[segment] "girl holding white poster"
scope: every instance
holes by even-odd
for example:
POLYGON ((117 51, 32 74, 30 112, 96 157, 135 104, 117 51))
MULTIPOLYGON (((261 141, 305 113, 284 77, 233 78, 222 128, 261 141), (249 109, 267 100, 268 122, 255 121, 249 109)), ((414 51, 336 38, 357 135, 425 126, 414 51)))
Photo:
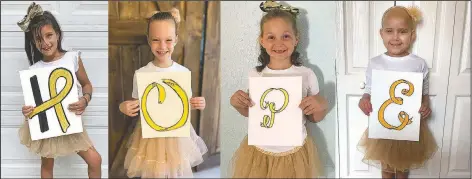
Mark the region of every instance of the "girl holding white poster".
MULTIPOLYGON (((18 24, 21 29, 25 32, 25 49, 30 65, 29 69, 36 69, 52 67, 72 67, 77 77, 74 81, 78 81, 76 84, 80 97, 78 101, 69 105, 67 109, 77 115, 81 115, 85 110, 92 98, 92 85, 85 70, 80 56, 82 52, 78 51, 74 52, 63 50, 62 45, 63 33, 55 17, 48 11, 43 11, 38 4, 32 3, 29 7, 25 16, 18 24)), ((39 113, 34 109, 51 108, 51 106, 39 105, 41 106, 23 106, 22 111, 25 117, 25 121, 19 130, 19 136, 22 144, 41 157, 41 178, 53 178, 54 159, 57 157, 70 155, 76 153, 83 158, 88 165, 88 174, 90 178, 101 178, 101 156, 95 149, 93 144, 84 128, 83 132, 36 140, 32 140, 28 123, 30 122, 30 114, 39 113)), ((40 88, 36 87, 32 90, 37 90, 40 88)))
MULTIPOLYGON (((297 27, 297 16, 300 11, 296 8, 287 6, 283 6, 278 3, 271 1, 267 1, 259 7, 266 13, 262 18, 260 22, 260 34, 258 41, 260 44, 260 54, 258 59, 261 64, 252 70, 249 75, 250 77, 275 76, 302 76, 302 95, 303 99, 299 105, 303 112, 303 135, 304 141, 302 146, 270 146, 248 145, 248 137, 246 136, 233 156, 231 170, 231 177, 238 178, 311 178, 321 176, 323 167, 320 160, 316 147, 311 136, 307 135, 306 126, 306 120, 317 122, 322 121, 327 112, 327 100, 320 96, 318 82, 316 76, 312 70, 302 65, 301 61, 300 54, 296 49, 299 42, 299 31, 297 27)), ((256 107, 254 101, 250 99, 249 94, 239 89, 232 95, 230 103, 243 116, 248 117, 249 107, 256 107)))
MULTIPOLYGON (((148 125, 138 120, 130 139, 124 162, 124 167, 127 171, 127 177, 156 178, 188 178, 193 177, 192 167, 199 165, 203 162, 202 156, 207 152, 207 148, 202 138, 197 135, 193 127, 190 127, 190 137, 167 137, 143 138, 142 125, 148 125)), ((179 9, 173 8, 168 12, 154 12, 149 19, 148 23, 147 36, 148 43, 155 58, 146 65, 134 72, 133 85, 132 100, 128 100, 121 103, 119 107, 120 111, 128 116, 132 117, 137 116, 144 106, 140 105, 139 101, 137 73, 144 72, 189 72, 189 69, 173 61, 171 57, 178 38, 178 30, 180 19, 179 9)), ((193 97, 189 99, 191 108, 201 110, 205 108, 205 97, 193 97)))
POLYGON ((409 50, 416 37, 416 27, 421 18, 420 10, 415 7, 407 8, 400 6, 394 6, 385 11, 382 20, 382 27, 380 30, 380 34, 387 52, 369 60, 369 62, 366 73, 366 83, 365 92, 359 103, 359 107, 365 115, 369 116, 372 111, 371 96, 372 82, 372 70, 382 70, 402 72, 415 72, 423 74, 423 86, 421 106, 419 110, 421 117, 419 137, 419 141, 398 140, 369 138, 367 129, 359 143, 359 148, 365 151, 364 162, 381 168, 383 178, 391 178, 395 177, 404 178, 408 178, 409 170, 422 167, 427 160, 432 157, 437 148, 435 140, 426 123, 423 119, 429 118, 431 111, 429 106, 428 71, 428 67, 425 60, 409 52, 409 50))

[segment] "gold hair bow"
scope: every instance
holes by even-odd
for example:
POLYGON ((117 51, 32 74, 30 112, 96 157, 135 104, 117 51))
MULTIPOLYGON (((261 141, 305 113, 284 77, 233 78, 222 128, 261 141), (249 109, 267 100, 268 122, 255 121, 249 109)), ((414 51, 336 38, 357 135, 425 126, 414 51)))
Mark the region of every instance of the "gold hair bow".
POLYGON ((30 22, 35 16, 39 15, 43 15, 43 11, 44 12, 41 7, 41 6, 33 2, 29 7, 28 10, 27 15, 20 21, 17 24, 24 32, 28 32, 28 27, 30 23, 30 22))
POLYGON ((263 12, 267 12, 272 10, 277 9, 289 12, 290 13, 293 15, 297 16, 299 13, 299 9, 297 8, 292 7, 288 6, 284 6, 274 1, 265 1, 260 4, 260 8, 263 12))
POLYGON ((422 14, 420 10, 417 6, 409 6, 411 7, 406 7, 406 9, 408 13, 412 18, 415 24, 417 24, 422 21, 422 14))

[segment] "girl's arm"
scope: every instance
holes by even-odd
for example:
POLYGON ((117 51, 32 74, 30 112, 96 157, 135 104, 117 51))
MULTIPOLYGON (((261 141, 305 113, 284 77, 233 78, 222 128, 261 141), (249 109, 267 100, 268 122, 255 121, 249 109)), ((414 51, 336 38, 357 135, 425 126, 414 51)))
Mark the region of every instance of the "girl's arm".
POLYGON ((328 105, 328 103, 326 99, 318 94, 313 96, 312 96, 316 102, 315 103, 319 106, 319 110, 314 110, 314 111, 310 116, 309 114, 307 120, 308 118, 311 122, 315 122, 315 123, 319 122, 323 120, 327 114, 328 110, 327 111, 328 105))
POLYGON ((192 97, 190 100, 191 109, 194 110, 199 109, 197 110, 201 110, 205 109, 206 104, 205 99, 204 97, 192 97))
POLYGON ((248 110, 249 112, 248 108, 244 108, 234 107, 239 113, 245 117, 248 117, 248 110))
POLYGON ((139 100, 134 98, 130 99, 132 100, 123 101, 119 106, 119 110, 124 114, 131 117, 137 116, 139 112, 140 108, 139 104, 139 100))
POLYGON ((82 87, 82 91, 84 95, 82 97, 81 96, 77 102, 69 104, 69 110, 76 113, 76 115, 81 115, 85 110, 85 109, 88 105, 91 99, 92 91, 93 90, 92 85, 87 75, 85 70, 81 59, 79 55, 78 60, 78 65, 79 67, 77 72, 76 73, 77 78, 82 87))
POLYGON ((82 87, 82 91, 84 95, 83 97, 86 98, 87 102, 87 104, 90 102, 93 89, 92 85, 88 77, 84 67, 81 59, 79 55, 78 60, 79 69, 76 73, 78 80, 82 87), (85 95, 88 94, 90 95, 85 95))
POLYGON ((428 94, 424 95, 422 97, 422 105, 427 106, 431 106, 429 105, 430 103, 430 99, 428 94))
POLYGON ((245 117, 248 117, 248 111, 249 107, 254 105, 252 101, 249 97, 249 94, 241 90, 239 90, 235 92, 230 99, 230 103, 239 113, 245 117))

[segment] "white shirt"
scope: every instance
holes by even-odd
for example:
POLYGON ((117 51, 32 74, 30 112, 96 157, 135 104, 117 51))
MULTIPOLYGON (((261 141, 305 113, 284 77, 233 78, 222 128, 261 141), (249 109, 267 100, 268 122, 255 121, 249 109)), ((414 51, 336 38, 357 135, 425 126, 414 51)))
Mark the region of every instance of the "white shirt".
MULTIPOLYGON (((139 72, 186 72, 190 71, 189 69, 173 61, 171 66, 166 68, 161 68, 154 65, 151 60, 147 65, 146 65, 135 71, 133 79, 133 85, 132 98, 137 99, 139 99, 138 94, 137 84, 136 73, 139 72)), ((190 88, 190 93, 192 93, 192 91, 190 88)))
MULTIPOLYGON (((79 68, 79 58, 81 54, 81 51, 67 51, 61 58, 54 61, 48 62, 42 61, 42 60, 35 63, 31 66, 30 65, 29 69, 35 69, 47 67, 66 67, 71 66, 74 68, 75 72, 77 72, 79 68)), ((82 87, 80 83, 78 81, 76 75, 74 75, 78 91, 78 97, 82 96, 82 87)))
MULTIPOLYGON (((261 72, 257 72, 255 68, 249 72, 249 77, 255 77, 274 76, 272 75, 281 76, 302 76, 302 97, 304 97, 319 94, 319 86, 317 78, 314 72, 309 68, 302 66, 298 66, 292 65, 290 68, 282 70, 273 70, 267 67, 264 68, 261 72)), ((255 146, 266 151, 277 153, 285 152, 291 150, 295 148, 294 146, 255 146)), ((305 115, 303 115, 303 136, 305 140, 307 133, 306 127, 305 125, 307 120, 305 115)))
POLYGON ((369 60, 368 66, 366 72, 366 84, 364 92, 365 93, 371 94, 372 76, 372 69, 381 70, 385 70, 403 72, 414 72, 423 73, 423 95, 429 94, 429 83, 428 76, 429 70, 426 61, 420 57, 413 54, 408 55, 403 57, 392 57, 385 54, 380 55, 375 57, 369 60))

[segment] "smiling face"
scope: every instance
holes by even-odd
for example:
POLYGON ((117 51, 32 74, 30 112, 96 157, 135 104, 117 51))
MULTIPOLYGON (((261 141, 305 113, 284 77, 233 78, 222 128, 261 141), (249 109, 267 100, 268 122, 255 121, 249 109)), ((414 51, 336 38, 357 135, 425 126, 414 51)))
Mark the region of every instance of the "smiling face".
POLYGON ((293 53, 298 42, 297 34, 293 28, 291 23, 283 18, 277 17, 268 20, 263 24, 261 37, 259 39, 262 46, 266 51, 269 55, 271 60, 290 60, 292 53, 293 53))
POLYGON ((156 59, 162 62, 170 59, 174 49, 175 44, 177 43, 177 39, 175 23, 170 20, 153 20, 149 25, 148 42, 153 53, 156 59))
POLYGON ((387 50, 387 54, 390 56, 399 57, 405 56, 409 54, 409 50, 411 45, 415 39, 416 35, 414 27, 413 27, 411 18, 406 11, 400 8, 393 8, 385 14, 382 24, 382 30, 381 28, 380 33, 383 43, 387 50))
POLYGON ((58 44, 60 37, 53 28, 51 24, 47 24, 41 27, 40 27, 39 31, 34 32, 33 34, 36 48, 42 53, 45 58, 54 57, 59 53, 58 46, 58 44))

